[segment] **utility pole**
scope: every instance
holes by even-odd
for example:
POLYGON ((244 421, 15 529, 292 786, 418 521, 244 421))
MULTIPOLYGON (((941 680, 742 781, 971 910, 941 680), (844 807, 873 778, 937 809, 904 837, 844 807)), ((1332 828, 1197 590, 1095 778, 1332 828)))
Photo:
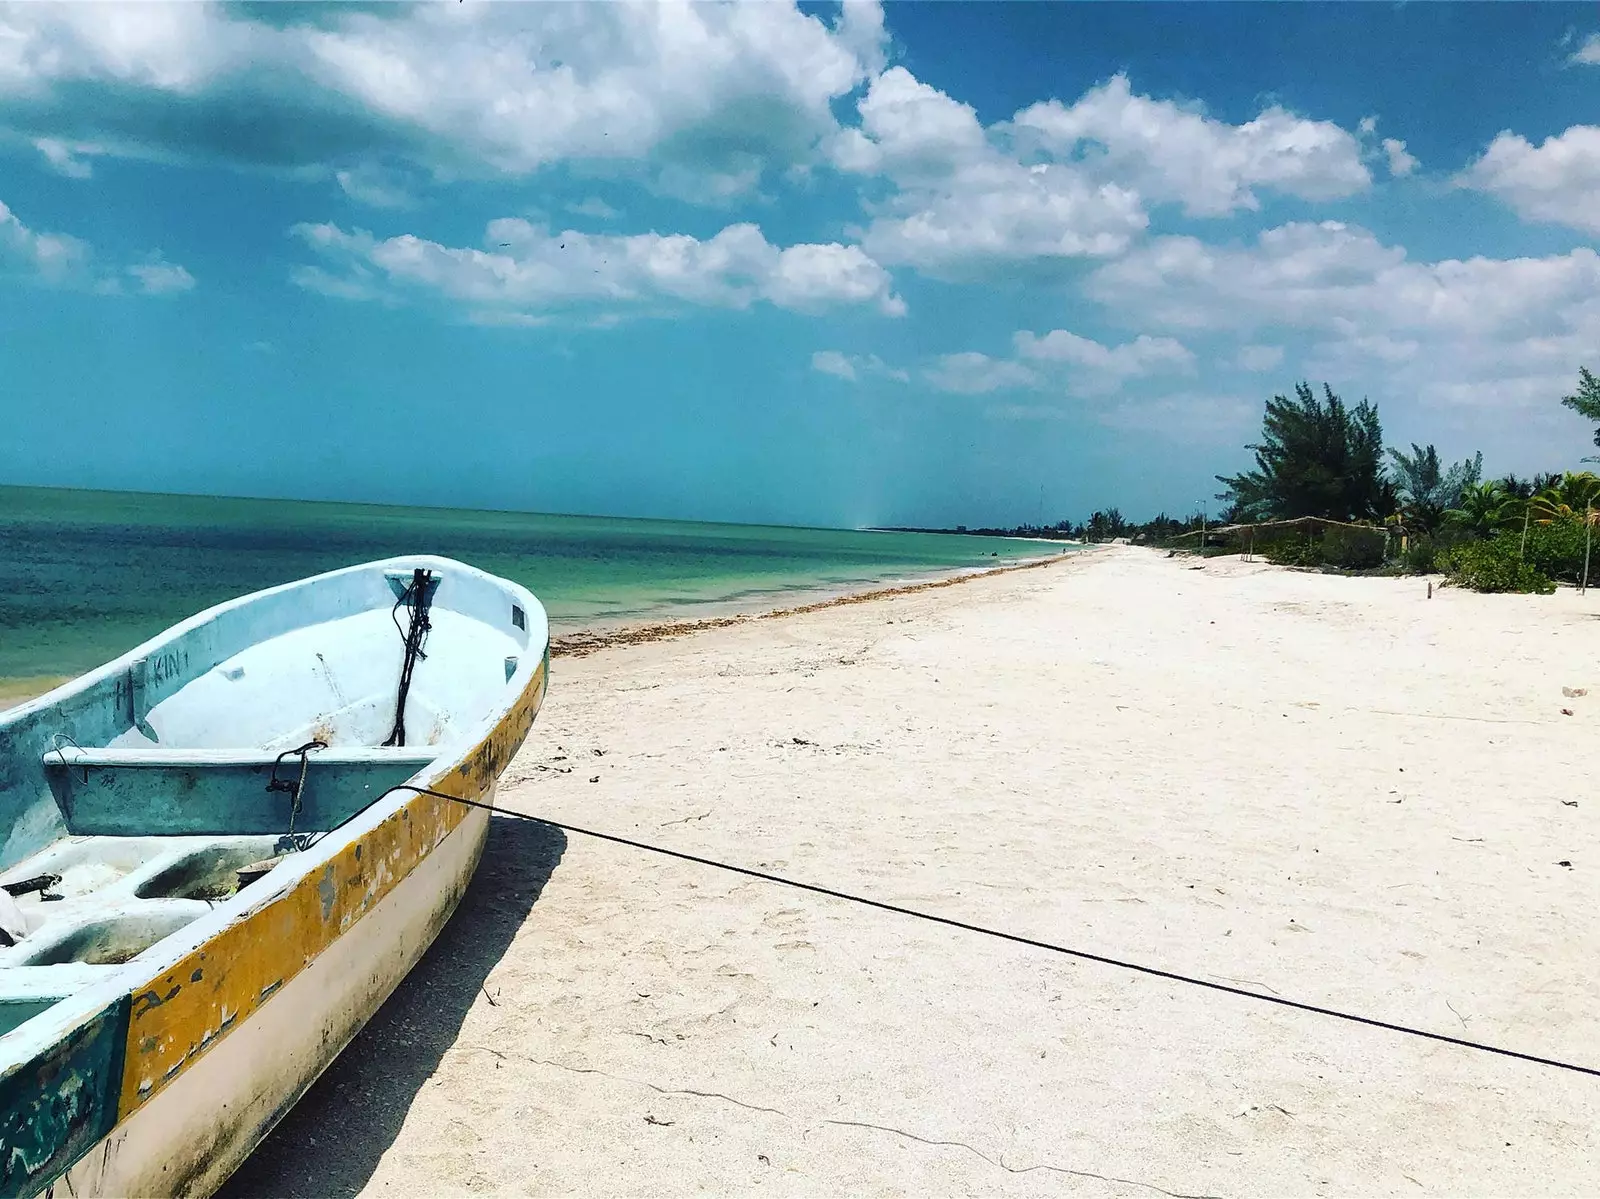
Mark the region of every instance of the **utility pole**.
POLYGON ((1586 593, 1589 572, 1590 556, 1594 518, 1592 498, 1586 506, 1585 520, 1586 530, 1586 538, 1584 567, 1580 594, 1586 593))

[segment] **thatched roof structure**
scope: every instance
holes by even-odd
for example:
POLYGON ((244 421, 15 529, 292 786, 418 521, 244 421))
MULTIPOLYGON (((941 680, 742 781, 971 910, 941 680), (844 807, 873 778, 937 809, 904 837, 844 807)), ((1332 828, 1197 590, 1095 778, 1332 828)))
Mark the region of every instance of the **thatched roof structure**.
MULTIPOLYGON (((1253 535, 1263 531, 1309 531, 1331 527, 1349 529, 1385 536, 1389 532, 1385 527, 1346 522, 1312 516, 1284 520, 1209 526, 1203 530, 1204 536, 1208 538, 1215 536, 1241 536, 1247 532, 1253 535)), ((1179 535, 1178 539, 1202 536, 1202 530, 1195 530, 1179 535)))

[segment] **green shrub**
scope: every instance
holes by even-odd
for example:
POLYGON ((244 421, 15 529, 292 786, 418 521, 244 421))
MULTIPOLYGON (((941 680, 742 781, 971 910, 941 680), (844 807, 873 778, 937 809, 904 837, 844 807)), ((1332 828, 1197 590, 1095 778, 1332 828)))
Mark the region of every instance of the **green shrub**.
POLYGON ((1322 565, 1322 550, 1318 541, 1313 535, 1287 537, 1263 547, 1261 552, 1268 562, 1282 566, 1315 567, 1322 565))
POLYGON ((1501 534, 1490 540, 1468 542, 1452 547, 1438 555, 1438 564, 1453 584, 1481 592, 1500 593, 1506 592, 1548 594, 1555 590, 1555 585, 1547 575, 1532 563, 1519 560, 1519 536, 1501 534))
POLYGON ((1424 535, 1409 539, 1407 545, 1399 558, 1406 573, 1419 574, 1432 573, 1438 569, 1436 559, 1441 549, 1431 537, 1424 535))
POLYGON ((1386 532, 1376 529, 1367 531, 1331 526, 1323 531, 1321 546, 1321 559, 1324 563, 1345 569, 1371 569, 1382 565, 1385 556, 1386 532))
POLYGON ((1409 538, 1406 547, 1398 557, 1407 574, 1424 574, 1442 571, 1446 560, 1454 549, 1480 540, 1476 535, 1462 529, 1445 527, 1432 534, 1421 534, 1409 538))
MULTIPOLYGON (((1531 524, 1527 532, 1526 561, 1551 578, 1577 584, 1582 578, 1585 542, 1585 528, 1580 518, 1562 516, 1546 524, 1531 524)), ((1519 547, 1522 533, 1518 531, 1499 534, 1519 547)))
POLYGON ((1319 532, 1285 536, 1262 546, 1259 552, 1268 561, 1277 565, 1311 568, 1327 565, 1348 570, 1368 570, 1381 566, 1384 562, 1386 537, 1383 531, 1375 529, 1369 532, 1328 526, 1319 532))

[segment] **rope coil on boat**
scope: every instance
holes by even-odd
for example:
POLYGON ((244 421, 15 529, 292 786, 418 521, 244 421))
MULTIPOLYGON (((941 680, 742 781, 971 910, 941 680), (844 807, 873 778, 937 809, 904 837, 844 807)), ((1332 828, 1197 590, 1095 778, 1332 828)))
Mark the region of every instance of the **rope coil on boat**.
POLYGON ((416 660, 427 657, 421 648, 431 627, 428 613, 433 579, 432 571, 418 568, 414 570, 412 581, 400 594, 391 611, 391 617, 404 642, 404 654, 398 690, 395 723, 383 746, 402 746, 406 744, 405 711, 416 660), (401 630, 397 614, 402 604, 410 609, 410 620, 408 629, 401 630))

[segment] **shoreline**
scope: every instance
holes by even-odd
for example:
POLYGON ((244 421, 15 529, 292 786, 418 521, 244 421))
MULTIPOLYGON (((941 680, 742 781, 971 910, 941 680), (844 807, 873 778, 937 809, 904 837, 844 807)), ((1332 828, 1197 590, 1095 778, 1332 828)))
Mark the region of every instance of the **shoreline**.
POLYGON ((938 572, 934 577, 897 581, 882 587, 882 579, 862 589, 850 587, 829 596, 827 586, 782 593, 797 598, 822 592, 825 597, 806 603, 780 607, 737 608, 723 615, 642 622, 591 625, 551 637, 550 654, 554 657, 579 658, 613 646, 646 644, 759 621, 771 620, 843 606, 963 584, 972 581, 1082 558, 1088 546, 1072 552, 1026 559, 994 567, 938 572))
MULTIPOLYGON (((579 622, 551 638, 551 657, 581 657, 610 646, 642 644, 745 623, 955 584, 1012 571, 1031 569, 1080 556, 1093 547, 1074 544, 1073 550, 1006 561, 1003 565, 973 568, 961 567, 842 584, 828 583, 762 592, 702 603, 670 604, 630 617, 579 622), (821 597, 810 602, 793 603, 808 597, 821 597)), ((37 698, 79 676, 46 674, 31 676, 0 677, 0 712, 37 698)))

